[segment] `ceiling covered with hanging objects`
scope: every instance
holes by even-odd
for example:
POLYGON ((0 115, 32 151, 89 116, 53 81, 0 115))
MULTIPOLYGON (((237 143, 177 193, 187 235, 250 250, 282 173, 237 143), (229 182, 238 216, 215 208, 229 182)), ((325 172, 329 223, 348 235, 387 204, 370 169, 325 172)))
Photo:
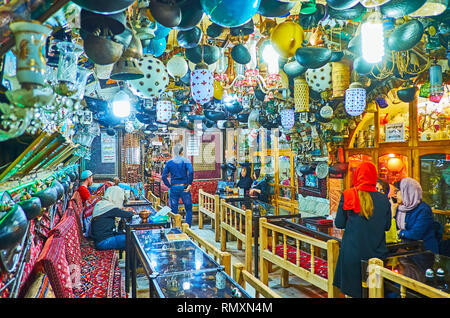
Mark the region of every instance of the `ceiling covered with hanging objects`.
MULTIPOLYGON (((447 0, 330 0, 326 1, 248 0, 95 0, 75 0, 64 3, 42 24, 31 20, 52 7, 49 1, 37 1, 26 17, 30 22, 3 22, 0 28, 5 36, 1 43, 4 56, 3 83, 6 98, 0 105, 2 116, 2 141, 26 133, 33 134, 43 130, 50 133, 60 131, 88 152, 93 137, 104 126, 112 136, 117 129, 151 135, 173 128, 200 129, 204 130, 233 128, 268 129, 279 128, 296 151, 300 145, 300 131, 307 125, 317 124, 321 138, 328 142, 343 134, 325 126, 333 120, 348 124, 363 113, 376 111, 377 103, 391 95, 393 89, 400 100, 407 102, 413 100, 420 84, 428 83, 430 101, 440 100, 449 74, 450 13, 447 0), (34 42, 28 42, 24 30, 38 30, 42 36, 34 42), (20 63, 29 63, 30 57, 41 71, 21 70, 20 63)), ((19 7, 3 3, 0 14, 24 17, 19 7)))

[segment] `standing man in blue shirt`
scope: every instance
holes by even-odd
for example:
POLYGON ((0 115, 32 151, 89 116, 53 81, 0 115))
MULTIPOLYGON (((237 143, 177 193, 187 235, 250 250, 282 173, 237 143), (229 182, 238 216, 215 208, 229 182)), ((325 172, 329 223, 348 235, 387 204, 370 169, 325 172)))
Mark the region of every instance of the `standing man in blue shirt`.
POLYGON ((173 146, 174 158, 166 162, 162 175, 162 179, 164 183, 169 189, 169 204, 173 213, 178 213, 178 209, 179 199, 181 198, 185 208, 186 214, 185 220, 191 227, 192 219, 192 199, 190 190, 193 180, 193 168, 191 162, 182 156, 183 152, 183 147, 180 143, 173 146), (170 174, 170 183, 168 179, 168 174, 170 174))

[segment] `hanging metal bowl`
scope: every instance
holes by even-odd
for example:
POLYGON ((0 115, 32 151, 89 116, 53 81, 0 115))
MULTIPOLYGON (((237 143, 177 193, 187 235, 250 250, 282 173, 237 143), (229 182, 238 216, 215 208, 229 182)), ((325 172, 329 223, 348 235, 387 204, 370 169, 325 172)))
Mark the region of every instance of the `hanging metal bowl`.
POLYGON ((407 15, 414 12, 422 6, 427 0, 392 0, 380 6, 381 13, 384 17, 399 18, 407 15))
POLYGON ((64 194, 64 188, 62 184, 57 180, 54 180, 51 185, 51 187, 52 187, 56 190, 57 194, 57 200, 63 199, 62 198, 64 194))
POLYGON ((86 33, 83 39, 84 50, 87 56, 95 63, 101 65, 107 65, 112 64, 118 61, 122 55, 124 47, 122 44, 115 42, 111 40, 94 35, 90 33, 86 33))
POLYGON ((32 197, 30 199, 18 202, 18 203, 22 208, 28 220, 31 220, 39 216, 40 216, 42 207, 40 199, 37 197, 32 197))
POLYGON ((170 1, 164 2, 160 0, 152 0, 150 3, 149 8, 154 19, 159 23, 167 28, 171 28, 175 27, 179 25, 181 21, 182 13, 180 8, 175 1, 170 1))
POLYGON ((327 48, 317 47, 301 47, 296 50, 295 57, 298 63, 308 68, 313 69, 319 68, 323 66, 329 62, 331 58, 331 50, 327 48))
POLYGON ((415 97, 416 90, 416 86, 410 86, 412 87, 402 88, 398 90, 397 91, 397 97, 402 101, 408 103, 413 101, 415 97))
POLYGON ((413 19, 399 26, 393 30, 387 40, 388 48, 395 51, 405 51, 413 48, 416 44, 420 42, 424 32, 424 27, 422 23, 417 19, 413 19))
POLYGON ((124 10, 135 2, 135 0, 77 0, 72 0, 72 2, 87 10, 97 13, 111 14, 118 13, 124 10))
POLYGON ((47 187, 47 188, 38 192, 33 195, 41 200, 41 204, 43 208, 47 208, 56 203, 58 194, 55 188, 51 187, 47 187))
POLYGON ((334 9, 330 6, 328 6, 328 14, 329 14, 331 18, 341 20, 347 20, 356 19, 362 15, 367 11, 367 8, 362 5, 360 4, 362 3, 357 3, 357 4, 349 8, 344 10, 340 10, 334 9))
POLYGON ((126 25, 126 17, 125 12, 121 12, 116 14, 110 14, 108 15, 95 13, 84 9, 82 9, 80 13, 80 27, 88 32, 93 33, 97 29, 103 30, 106 29, 110 31, 114 34, 118 34, 122 33, 125 29, 126 25))
POLYGON ((215 122, 219 120, 223 120, 226 119, 226 115, 225 113, 220 111, 211 110, 207 109, 209 110, 204 110, 204 114, 206 119, 210 120, 215 122))
POLYGON ((288 2, 284 1, 272 0, 261 0, 257 13, 265 17, 279 17, 283 16, 288 13, 294 7, 295 3, 294 1, 290 1, 288 2))
POLYGON ((288 77, 294 78, 303 74, 307 71, 308 68, 300 64, 296 61, 291 61, 293 62, 286 63, 283 68, 284 71, 288 77))
POLYGON ((22 239, 26 232, 28 221, 25 213, 22 208, 19 204, 16 204, 8 210, 4 212, 0 212, 0 250, 9 249, 13 247, 22 239))

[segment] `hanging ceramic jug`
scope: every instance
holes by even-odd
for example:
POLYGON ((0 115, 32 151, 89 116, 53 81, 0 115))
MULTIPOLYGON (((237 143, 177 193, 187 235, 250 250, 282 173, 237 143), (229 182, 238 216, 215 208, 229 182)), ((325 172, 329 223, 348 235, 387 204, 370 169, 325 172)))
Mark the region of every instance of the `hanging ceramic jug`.
POLYGON ((52 31, 51 27, 47 25, 43 25, 35 21, 18 21, 10 23, 9 27, 14 35, 15 41, 15 47, 13 50, 17 59, 17 71, 16 75, 18 80, 22 86, 40 86, 44 85, 44 76, 46 69, 46 61, 42 54, 43 48, 46 42, 46 40, 52 31))

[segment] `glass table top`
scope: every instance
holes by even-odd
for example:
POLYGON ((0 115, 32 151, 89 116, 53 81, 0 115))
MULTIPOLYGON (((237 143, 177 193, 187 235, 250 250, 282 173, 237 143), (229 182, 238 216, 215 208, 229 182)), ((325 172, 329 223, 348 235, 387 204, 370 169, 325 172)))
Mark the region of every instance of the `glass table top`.
POLYGON ((446 256, 432 253, 431 250, 419 253, 415 253, 408 255, 404 255, 392 257, 388 257, 385 262, 385 267, 390 269, 403 275, 426 284, 429 285, 434 285, 435 288, 437 283, 436 274, 438 269, 442 269, 445 274, 445 282, 450 285, 450 258, 446 256), (426 280, 425 275, 427 269, 432 269, 435 277, 434 283, 432 284, 426 280))
POLYGON ((160 275, 155 278, 157 288, 165 297, 174 298, 249 298, 250 296, 229 276, 225 272, 220 270, 213 269, 201 271, 179 273, 167 275, 160 275))
MULTIPOLYGON (((263 202, 258 200, 251 200, 251 203, 247 202, 239 201, 230 202, 230 204, 241 209, 251 209, 253 212, 253 216, 263 217, 266 216, 274 216, 276 212, 276 207, 268 203, 263 202)), ((278 208, 279 214, 277 215, 289 215, 294 213, 290 211, 282 208, 278 208)))
POLYGON ((166 228, 162 229, 150 229, 136 230, 132 230, 138 242, 145 248, 150 248, 156 244, 168 241, 167 235, 174 234, 182 234, 181 230, 177 228, 166 228))
MULTIPOLYGON (((158 243, 158 234, 152 235, 151 234, 147 235, 142 233, 134 233, 137 242, 145 257, 146 261, 154 273, 162 274, 178 272, 195 271, 206 269, 222 268, 217 262, 204 252, 194 243, 190 240, 164 241, 162 237, 158 243)), ((163 236, 159 233, 160 237, 163 236)))

